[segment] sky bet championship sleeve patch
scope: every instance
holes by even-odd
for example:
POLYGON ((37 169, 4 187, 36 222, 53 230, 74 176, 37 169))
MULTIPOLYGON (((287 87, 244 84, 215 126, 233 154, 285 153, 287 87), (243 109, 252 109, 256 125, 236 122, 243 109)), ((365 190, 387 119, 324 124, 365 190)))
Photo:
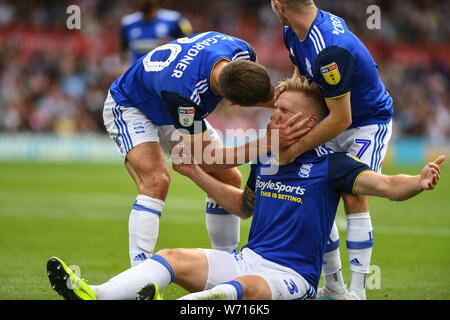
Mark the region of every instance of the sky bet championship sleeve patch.
POLYGON ((199 107, 191 100, 177 93, 168 91, 162 91, 161 93, 163 98, 165 101, 175 127, 178 130, 183 134, 187 134, 192 135, 202 133, 207 129, 205 121, 203 120, 204 114, 203 110, 199 107))
POLYGON ((317 57, 315 64, 316 72, 318 75, 318 81, 323 90, 324 97, 328 99, 337 98, 349 93, 351 90, 354 71, 354 57, 345 49, 336 46, 332 46, 324 49, 317 57))
POLYGON ((334 62, 330 64, 320 68, 320 71, 326 82, 331 85, 336 85, 341 81, 341 77, 338 66, 335 61, 334 62))
POLYGON ((191 127, 194 123, 195 111, 195 107, 191 106, 178 106, 178 118, 179 124, 183 127, 191 127))

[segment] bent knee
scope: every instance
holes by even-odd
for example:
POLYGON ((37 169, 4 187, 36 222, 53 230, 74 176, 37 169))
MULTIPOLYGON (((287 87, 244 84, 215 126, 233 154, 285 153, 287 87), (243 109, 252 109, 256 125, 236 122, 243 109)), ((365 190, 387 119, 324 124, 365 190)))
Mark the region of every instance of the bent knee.
POLYGON ((178 249, 162 249, 155 254, 158 255, 162 257, 167 261, 170 263, 172 260, 176 259, 178 249))
POLYGON ((176 249, 163 249, 157 252, 157 254, 161 256, 171 264, 177 265, 186 264, 190 264, 195 258, 198 254, 196 249, 184 249, 178 248, 176 249))
POLYGON ((201 249, 164 249, 157 252, 157 254, 164 258, 171 266, 174 272, 174 281, 186 288, 195 288, 200 291, 203 288, 206 281, 208 270, 208 262, 206 256, 201 249))
POLYGON ((153 197, 161 198, 162 201, 166 197, 171 181, 170 171, 163 168, 159 169, 153 169, 149 172, 142 173, 139 175, 140 179, 137 183, 138 190, 140 194, 144 194, 153 197))

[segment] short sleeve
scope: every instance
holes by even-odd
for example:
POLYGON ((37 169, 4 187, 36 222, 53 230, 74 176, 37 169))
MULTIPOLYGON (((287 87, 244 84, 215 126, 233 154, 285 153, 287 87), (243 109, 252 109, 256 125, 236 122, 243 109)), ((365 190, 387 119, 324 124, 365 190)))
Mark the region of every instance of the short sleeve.
POLYGON ((333 46, 327 48, 320 52, 315 61, 316 74, 318 74, 318 81, 323 90, 325 99, 329 99, 338 98, 347 94, 351 91, 354 69, 354 58, 350 52, 343 48, 337 46, 333 46))
POLYGON ((357 158, 345 153, 334 153, 330 155, 328 169, 329 173, 329 177, 332 188, 338 192, 354 193, 354 186, 356 181, 360 174, 366 171, 372 171, 369 166, 362 162, 357 158))
POLYGON ((190 135, 199 134, 205 132, 207 129, 206 123, 203 119, 205 112, 197 105, 189 99, 177 93, 168 91, 162 91, 161 94, 166 103, 168 109, 172 119, 174 127, 179 130, 182 134, 186 134, 190 135))
POLYGON ((256 189, 256 169, 257 165, 256 164, 252 164, 251 166, 251 170, 247 181, 247 186, 251 191, 255 191, 256 189))
POLYGON ((258 60, 256 52, 252 45, 250 43, 246 42, 247 47, 249 52, 250 60, 251 61, 257 63, 258 63, 258 60))

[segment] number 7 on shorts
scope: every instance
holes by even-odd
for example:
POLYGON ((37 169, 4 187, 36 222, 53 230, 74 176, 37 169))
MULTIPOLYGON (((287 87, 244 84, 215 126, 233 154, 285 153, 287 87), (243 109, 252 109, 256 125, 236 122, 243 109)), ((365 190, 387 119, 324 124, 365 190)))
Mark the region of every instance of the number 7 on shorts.
POLYGON ((361 159, 364 154, 367 150, 371 144, 371 140, 363 139, 356 139, 354 140, 356 144, 361 144, 362 146, 360 150, 356 156, 359 159, 361 159))

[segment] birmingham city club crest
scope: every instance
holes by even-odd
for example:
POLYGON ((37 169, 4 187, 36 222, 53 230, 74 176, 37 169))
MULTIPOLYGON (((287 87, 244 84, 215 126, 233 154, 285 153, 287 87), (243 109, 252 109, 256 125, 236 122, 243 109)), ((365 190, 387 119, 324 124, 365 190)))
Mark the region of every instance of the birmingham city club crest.
POLYGON ((303 178, 308 178, 310 174, 310 172, 313 166, 313 164, 303 164, 301 167, 299 172, 298 175, 303 178))

